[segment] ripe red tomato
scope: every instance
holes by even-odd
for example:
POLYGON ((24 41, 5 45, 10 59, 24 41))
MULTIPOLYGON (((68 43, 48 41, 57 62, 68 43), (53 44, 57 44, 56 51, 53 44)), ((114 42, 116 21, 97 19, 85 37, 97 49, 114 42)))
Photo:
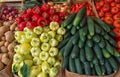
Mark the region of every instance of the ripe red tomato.
POLYGON ((113 2, 113 0, 104 0, 109 3, 113 2))
POLYGON ((111 12, 113 14, 115 14, 119 12, 119 9, 116 7, 112 7, 111 12))
POLYGON ((99 3, 100 6, 102 7, 104 5, 104 1, 100 0, 99 3))
POLYGON ((104 16, 104 12, 102 10, 98 13, 99 17, 103 17, 104 16))
POLYGON ((109 24, 113 24, 113 20, 112 17, 107 16, 107 17, 104 18, 104 21, 109 24))
POLYGON ((120 13, 118 13, 113 16, 114 20, 120 20, 120 13))
POLYGON ((87 10, 87 15, 90 16, 91 12, 90 10, 87 10))
POLYGON ((116 37, 120 37, 120 28, 114 28, 113 31, 115 32, 116 36, 116 37))
POLYGON ((120 20, 115 20, 113 24, 116 28, 120 28, 120 20))
POLYGON ((117 6, 116 7, 120 9, 120 3, 119 3, 115 5, 117 6))
POLYGON ((104 4, 103 8, 101 9, 105 12, 108 12, 110 8, 109 4, 104 4))
POLYGON ((105 15, 106 16, 112 17, 112 14, 110 12, 106 12, 105 15))
POLYGON ((113 2, 111 3, 111 7, 113 7, 117 5, 115 4, 117 3, 113 2))
POLYGON ((120 0, 115 0, 115 2, 120 3, 120 0))
POLYGON ((98 12, 101 8, 102 7, 98 4, 97 6, 96 4, 96 10, 98 10, 98 12))

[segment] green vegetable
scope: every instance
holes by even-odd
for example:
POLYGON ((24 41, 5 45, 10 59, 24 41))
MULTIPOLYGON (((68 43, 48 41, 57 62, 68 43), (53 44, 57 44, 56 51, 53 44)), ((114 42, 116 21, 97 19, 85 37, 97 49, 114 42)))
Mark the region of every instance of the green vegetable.
POLYGON ((43 42, 48 42, 49 41, 49 37, 48 33, 42 33, 40 37, 40 41, 43 42))
POLYGON ((40 52, 39 56, 40 60, 44 60, 43 61, 47 60, 49 56, 48 52, 43 51, 41 52, 40 52))
POLYGON ((37 56, 35 57, 39 56, 39 54, 41 51, 39 47, 32 47, 30 51, 32 56, 34 57, 37 56))
POLYGON ((51 39, 55 37, 56 33, 55 31, 50 31, 48 32, 49 38, 50 39, 51 39))
POLYGON ((51 67, 52 66, 55 64, 56 60, 54 57, 49 57, 47 60, 47 61, 51 67))
POLYGON ((50 47, 50 44, 48 43, 42 43, 41 45, 41 49, 44 51, 49 51, 50 47))
POLYGON ((61 27, 59 29, 58 27, 57 34, 59 34, 64 35, 66 32, 65 28, 61 27))
POLYGON ((43 62, 41 68, 42 66, 42 72, 47 73, 47 75, 50 71, 50 69, 51 69, 49 64, 45 61, 43 62))
POLYGON ((50 70, 49 76, 51 77, 55 77, 57 74, 59 70, 57 67, 52 67, 50 70))
POLYGON ((58 54, 58 48, 54 47, 51 47, 49 51, 49 55, 52 56, 57 56, 58 54))
POLYGON ((49 27, 51 27, 49 28, 53 31, 55 31, 59 28, 59 24, 56 22, 51 22, 49 27))
POLYGON ((39 35, 43 32, 43 28, 40 26, 38 26, 33 29, 34 33, 37 33, 35 34, 39 35))
POLYGON ((55 39, 53 38, 49 40, 49 44, 52 46, 57 46, 58 45, 58 41, 55 39))

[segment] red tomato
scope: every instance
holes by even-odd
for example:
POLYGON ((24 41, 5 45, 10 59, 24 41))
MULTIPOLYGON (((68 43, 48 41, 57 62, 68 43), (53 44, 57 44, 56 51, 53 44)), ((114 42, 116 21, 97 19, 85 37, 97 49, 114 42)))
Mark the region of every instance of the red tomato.
POLYGON ((113 0, 104 0, 109 3, 113 2, 113 0))
POLYGON ((113 2, 111 3, 111 7, 113 7, 117 5, 115 4, 117 3, 113 2))
POLYGON ((119 50, 120 48, 120 41, 118 41, 117 43, 119 50))
POLYGON ((120 28, 120 20, 115 20, 113 24, 116 28, 120 28))
POLYGON ((115 0, 115 2, 120 3, 120 0, 115 0))
POLYGON ((96 4, 96 10, 98 10, 98 12, 101 8, 102 7, 98 4, 97 6, 96 4))
POLYGON ((108 16, 104 18, 104 21, 109 24, 113 24, 113 19, 110 17, 108 16))
POLYGON ((106 16, 112 17, 112 14, 110 12, 106 12, 105 15, 106 16))
POLYGON ((104 12, 102 10, 97 14, 101 17, 105 16, 104 15, 104 12))
POLYGON ((108 12, 110 8, 109 4, 105 4, 102 9, 104 13, 105 12, 108 12))
POLYGON ((120 3, 119 3, 115 5, 117 6, 116 7, 120 9, 120 3))
POLYGON ((120 20, 120 13, 117 13, 117 14, 113 16, 114 20, 120 20))
POLYGON ((102 7, 104 5, 104 1, 100 0, 99 5, 102 7))
POLYGON ((119 9, 116 7, 112 7, 111 12, 113 14, 115 14, 119 12, 119 9))
POLYGON ((87 15, 90 16, 91 12, 90 10, 87 10, 87 15))
POLYGON ((101 20, 104 21, 104 17, 102 17, 101 20))
POLYGON ((115 32, 116 36, 116 37, 120 37, 120 29, 118 28, 114 28, 113 31, 115 32))

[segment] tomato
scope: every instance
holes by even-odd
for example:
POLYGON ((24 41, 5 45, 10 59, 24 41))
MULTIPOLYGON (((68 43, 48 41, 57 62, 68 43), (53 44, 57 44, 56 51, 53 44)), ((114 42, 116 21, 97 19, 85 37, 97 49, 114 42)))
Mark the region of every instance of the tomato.
POLYGON ((115 5, 117 6, 116 7, 120 9, 120 3, 119 3, 115 5))
POLYGON ((113 20, 112 17, 107 16, 107 17, 104 18, 104 21, 109 24, 113 24, 113 20))
POLYGON ((103 20, 101 21, 104 21, 104 17, 103 17, 99 19, 103 20))
POLYGON ((111 12, 113 14, 115 14, 119 12, 119 9, 116 7, 112 7, 111 12))
POLYGON ((102 10, 97 14, 101 17, 105 16, 104 15, 104 12, 102 10))
POLYGON ((120 49, 120 41, 117 41, 118 48, 120 49))
POLYGON ((115 2, 120 3, 120 0, 115 0, 115 2))
POLYGON ((104 0, 109 3, 113 2, 113 0, 104 0))
POLYGON ((105 15, 106 16, 112 17, 112 14, 110 12, 106 12, 105 15))
POLYGON ((120 20, 115 20, 113 24, 116 28, 120 28, 120 20))
POLYGON ((118 28, 114 28, 113 31, 115 32, 116 36, 116 37, 120 37, 120 29, 118 28))
POLYGON ((104 5, 104 1, 100 0, 99 5, 102 7, 104 5))
POLYGON ((91 13, 91 11, 89 10, 87 10, 87 15, 90 15, 91 13))
POLYGON ((113 16, 114 20, 120 20, 120 13, 118 13, 113 16))
POLYGON ((117 3, 113 2, 111 3, 111 7, 113 7, 117 5, 115 4, 117 3))
POLYGON ((109 4, 105 4, 102 9, 104 13, 105 12, 108 12, 110 8, 109 4))
POLYGON ((101 8, 102 7, 98 4, 97 6, 96 4, 96 10, 100 10, 101 8))

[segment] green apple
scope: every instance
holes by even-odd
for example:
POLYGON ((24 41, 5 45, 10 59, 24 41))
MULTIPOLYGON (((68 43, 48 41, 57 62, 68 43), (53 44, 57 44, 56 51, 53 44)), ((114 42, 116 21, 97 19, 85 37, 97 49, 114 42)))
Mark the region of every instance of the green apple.
POLYGON ((33 29, 34 33, 37 33, 35 34, 39 35, 43 32, 43 28, 40 26, 38 26, 33 29))
POLYGON ((41 52, 40 52, 39 56, 40 60, 44 60, 43 61, 47 60, 49 56, 48 52, 43 51, 41 52))
POLYGON ((31 45, 34 46, 40 46, 40 39, 38 38, 32 38, 31 41, 31 45))
POLYGON ((32 56, 34 57, 38 57, 40 52, 41 52, 40 48, 38 47, 32 47, 30 51, 32 56))
POLYGON ((48 43, 42 43, 41 46, 41 50, 45 51, 49 51, 50 47, 50 44, 48 43))

